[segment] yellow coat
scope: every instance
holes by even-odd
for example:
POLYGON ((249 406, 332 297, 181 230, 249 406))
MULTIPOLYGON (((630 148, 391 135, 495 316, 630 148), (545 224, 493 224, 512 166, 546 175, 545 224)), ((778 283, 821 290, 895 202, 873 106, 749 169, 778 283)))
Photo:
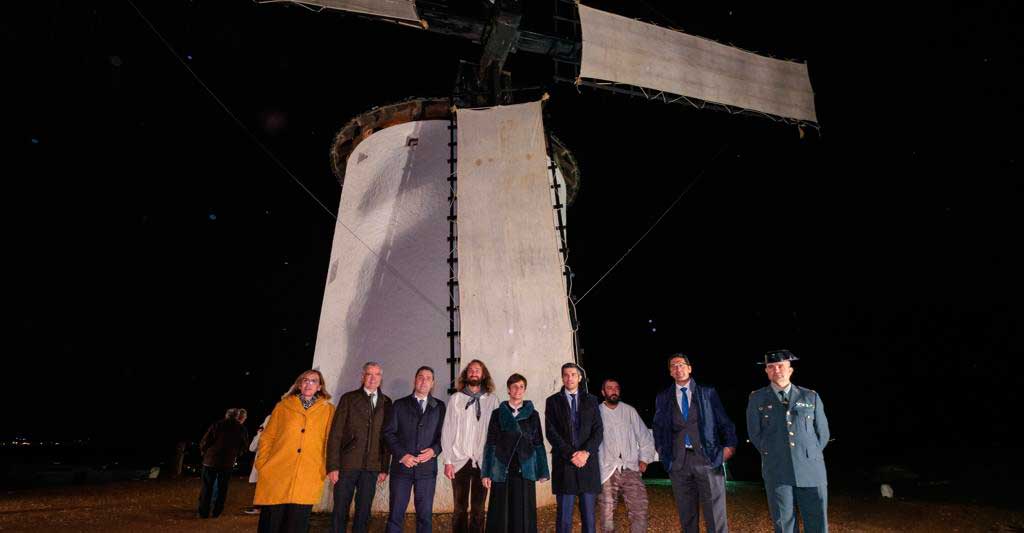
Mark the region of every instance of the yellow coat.
POLYGON ((291 396, 278 402, 271 415, 270 420, 261 435, 255 467, 259 473, 253 505, 299 504, 312 505, 320 501, 326 475, 326 444, 335 408, 330 402, 319 398, 308 410, 303 408, 298 396, 291 396))

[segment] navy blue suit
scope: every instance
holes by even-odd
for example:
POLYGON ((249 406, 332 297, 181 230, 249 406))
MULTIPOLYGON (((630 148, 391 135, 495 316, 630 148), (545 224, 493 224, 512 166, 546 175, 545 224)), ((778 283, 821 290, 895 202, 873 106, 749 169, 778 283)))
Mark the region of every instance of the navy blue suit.
POLYGON ((417 533, 427 533, 431 532, 432 510, 437 473, 437 458, 441 453, 441 437, 446 405, 429 395, 426 401, 425 411, 421 411, 418 401, 413 394, 394 401, 386 417, 382 434, 392 454, 390 470, 390 497, 387 533, 401 533, 411 491, 415 493, 414 506, 416 511, 417 533), (409 468, 400 463, 400 459, 407 454, 415 456, 428 448, 433 449, 435 455, 433 459, 409 468))
POLYGON ((671 479, 681 530, 686 533, 699 533, 699 514, 702 509, 708 532, 723 533, 728 531, 725 496, 725 484, 723 464, 723 450, 727 447, 735 449, 738 442, 734 425, 726 413, 716 390, 712 387, 698 384, 692 377, 685 386, 691 398, 684 402, 682 387, 673 386, 660 393, 656 399, 656 409, 653 426, 655 444, 661 460, 671 479))
MULTIPOLYGON (((714 469, 723 464, 723 447, 737 448, 738 443, 735 426, 726 413, 716 390, 710 386, 696 384, 695 380, 690 380, 696 385, 692 393, 701 414, 699 427, 702 449, 710 467, 714 469)), ((673 460, 672 425, 672 412, 678 408, 676 403, 675 386, 662 391, 656 398, 656 411, 653 423, 654 441, 661 461, 666 471, 670 471, 673 460)))

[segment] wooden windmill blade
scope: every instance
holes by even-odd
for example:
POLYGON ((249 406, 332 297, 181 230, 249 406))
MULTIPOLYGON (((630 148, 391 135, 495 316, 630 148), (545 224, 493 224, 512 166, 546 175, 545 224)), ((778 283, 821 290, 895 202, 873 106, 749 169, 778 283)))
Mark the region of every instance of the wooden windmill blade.
POLYGON ((703 103, 750 111, 797 122, 817 122, 813 93, 806 64, 767 57, 700 37, 579 5, 579 14, 582 36, 582 54, 577 82, 622 93, 621 86, 638 87, 645 96, 662 100, 689 101, 695 99, 703 103))
POLYGON ((556 64, 554 80, 671 103, 687 103, 703 108, 750 112, 789 122, 817 123, 814 95, 805 63, 776 59, 675 30, 635 20, 565 0, 554 0, 555 31, 546 33, 523 29, 523 21, 538 11, 527 12, 524 0, 482 0, 478 1, 412 0, 283 0, 301 4, 318 6, 422 28, 431 32, 468 39, 481 45, 481 55, 472 76, 461 76, 461 91, 488 94, 490 99, 472 101, 473 106, 510 103, 511 98, 500 99, 498 95, 509 88, 508 74, 502 70, 509 55, 518 51, 549 56, 556 64))
POLYGON ((417 14, 416 5, 413 0, 257 0, 257 3, 292 3, 314 8, 335 10, 400 22, 419 24, 420 20, 417 14))

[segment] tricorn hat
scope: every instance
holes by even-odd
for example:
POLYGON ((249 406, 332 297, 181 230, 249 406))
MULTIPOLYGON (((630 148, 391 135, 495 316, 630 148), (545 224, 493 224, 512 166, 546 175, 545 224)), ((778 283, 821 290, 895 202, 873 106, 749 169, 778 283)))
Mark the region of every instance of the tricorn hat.
POLYGON ((786 349, 781 349, 777 350, 773 350, 765 353, 763 362, 757 362, 761 365, 764 365, 786 361, 794 361, 799 359, 793 353, 786 349))

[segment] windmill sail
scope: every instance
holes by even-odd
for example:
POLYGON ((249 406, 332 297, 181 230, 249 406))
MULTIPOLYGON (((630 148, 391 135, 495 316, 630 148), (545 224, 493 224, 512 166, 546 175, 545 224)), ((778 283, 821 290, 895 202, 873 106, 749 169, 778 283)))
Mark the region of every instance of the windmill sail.
POLYGON ((257 0, 263 3, 268 3, 284 1, 289 1, 293 3, 338 10, 411 22, 419 24, 419 19, 414 0, 257 0))
POLYGON ((703 38, 645 23, 580 5, 579 10, 583 43, 580 77, 635 86, 801 121, 817 122, 812 91, 806 64, 769 58, 728 46, 703 38))
MULTIPOLYGON (((499 397, 506 398, 503 383, 512 372, 522 373, 530 381, 526 396, 543 415, 544 398, 560 389, 560 365, 573 360, 572 333, 551 195, 551 174, 548 168, 540 102, 477 110, 463 109, 458 110, 458 141, 459 279, 462 361, 477 357, 486 362, 500 390, 499 397)), ((555 503, 547 485, 539 485, 536 496, 538 505, 555 503)))

